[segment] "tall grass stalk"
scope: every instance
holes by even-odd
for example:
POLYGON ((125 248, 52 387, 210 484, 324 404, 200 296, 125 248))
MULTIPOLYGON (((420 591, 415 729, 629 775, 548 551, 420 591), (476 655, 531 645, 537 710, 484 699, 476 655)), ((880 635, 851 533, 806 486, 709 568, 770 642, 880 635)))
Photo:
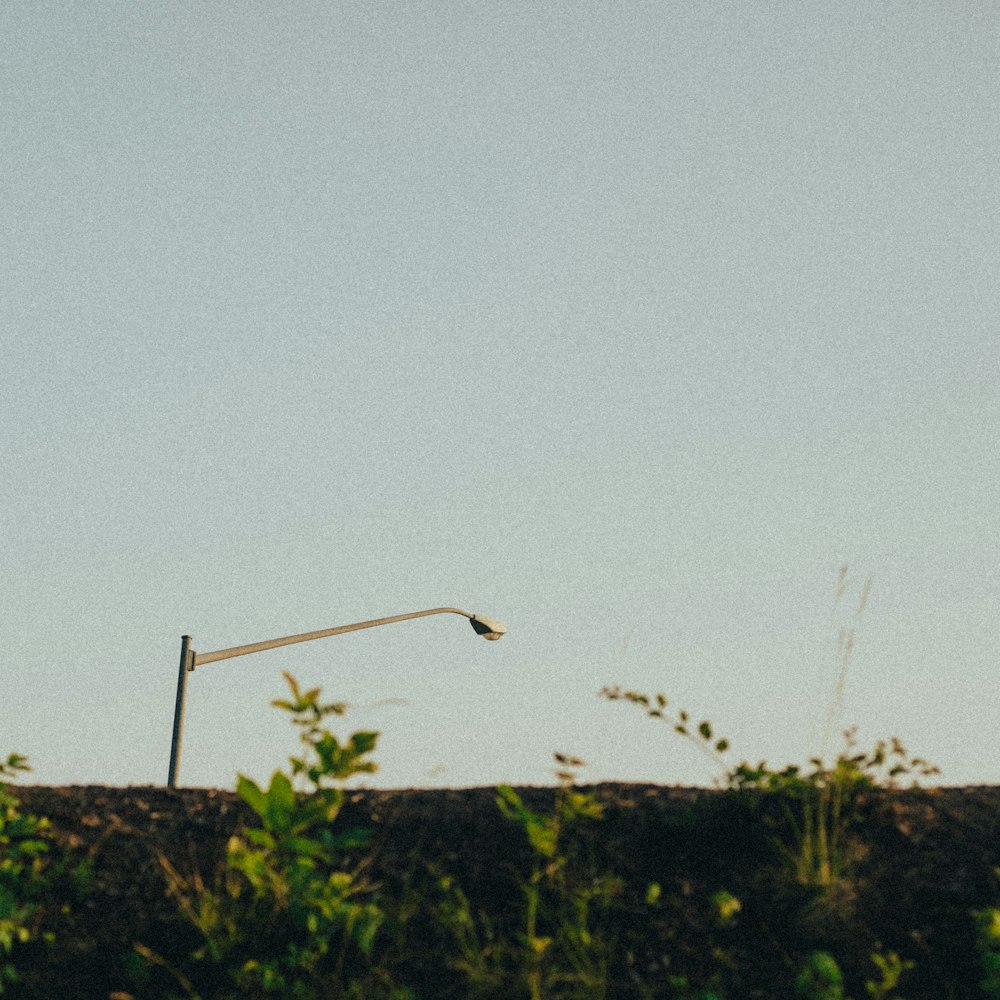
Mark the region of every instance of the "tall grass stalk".
MULTIPOLYGON (((834 727, 839 723, 843 708, 847 677, 854 652, 857 630, 869 599, 874 577, 868 576, 862 587, 860 597, 850 624, 838 627, 836 642, 828 644, 828 649, 835 646, 835 659, 836 681, 823 727, 820 743, 820 757, 825 759, 834 727)), ((836 613, 852 584, 848 576, 848 564, 844 563, 839 568, 838 579, 830 619, 830 632, 835 626, 836 613)))

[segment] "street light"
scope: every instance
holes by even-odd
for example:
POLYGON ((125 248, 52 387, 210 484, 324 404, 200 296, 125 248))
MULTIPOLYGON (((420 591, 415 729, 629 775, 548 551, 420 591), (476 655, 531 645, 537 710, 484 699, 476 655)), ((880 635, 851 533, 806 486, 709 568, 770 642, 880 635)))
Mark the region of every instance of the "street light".
POLYGON ((454 608, 438 608, 367 621, 240 646, 202 654, 196 653, 191 646, 191 636, 186 635, 182 637, 168 778, 168 788, 175 788, 179 765, 187 678, 187 674, 200 665, 301 642, 389 624, 400 621, 442 613, 454 613, 469 619, 472 627, 477 634, 488 640, 497 640, 508 631, 502 622, 454 608))

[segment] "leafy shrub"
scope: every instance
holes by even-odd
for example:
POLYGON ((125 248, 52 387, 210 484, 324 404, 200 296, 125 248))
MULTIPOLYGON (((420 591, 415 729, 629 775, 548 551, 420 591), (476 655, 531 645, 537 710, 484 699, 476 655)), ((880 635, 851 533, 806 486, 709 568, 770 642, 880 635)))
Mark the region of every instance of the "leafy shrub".
MULTIPOLYGON (((721 786, 758 814, 765 828, 771 829, 772 840, 795 882, 809 893, 802 928, 819 914, 846 916, 842 891, 852 874, 852 864, 861 847, 857 834, 861 819, 861 794, 875 787, 894 787, 901 776, 924 777, 940 772, 922 758, 910 755, 898 739, 877 742, 870 751, 858 751, 854 728, 845 732, 846 747, 829 767, 819 758, 811 758, 809 771, 792 765, 777 771, 765 763, 729 765, 729 741, 718 737, 709 720, 694 721, 686 710, 671 711, 667 697, 606 686, 601 695, 611 701, 622 700, 639 706, 649 717, 668 723, 674 732, 692 742, 721 769, 721 786)), ((826 951, 812 951, 806 958, 794 980, 798 996, 823 1000, 843 998, 843 982, 837 962, 826 951)), ((871 1000, 890 1000, 901 976, 913 965, 894 952, 869 954, 878 971, 878 978, 865 980, 865 989, 871 1000)), ((855 955, 855 964, 861 963, 861 955, 855 955)))
MULTIPOLYGON (((977 935, 977 943, 984 977, 981 985, 984 995, 993 998, 1000 998, 1000 907, 988 907, 974 912, 977 935)), ((1000 877, 1000 868, 996 874, 1000 877)))
MULTIPOLYGON (((346 705, 320 702, 320 688, 302 691, 294 678, 285 673, 292 697, 272 703, 292 716, 305 752, 291 759, 289 772, 275 771, 266 790, 245 776, 239 776, 237 792, 255 813, 259 824, 228 841, 224 870, 215 888, 209 889, 197 875, 185 879, 162 857, 168 882, 184 913, 204 941, 192 956, 202 969, 192 977, 172 969, 179 984, 190 997, 252 998, 274 996, 299 1000, 337 996, 401 995, 372 973, 367 960, 385 914, 370 898, 370 888, 355 874, 338 868, 340 852, 364 844, 364 833, 332 829, 344 802, 343 783, 355 775, 374 771, 378 765, 367 759, 377 742, 376 732, 357 732, 343 744, 324 724, 327 717, 344 715, 346 705)), ((165 964, 146 948, 146 958, 165 964)))
POLYGON ((871 750, 858 752, 854 728, 845 731, 846 746, 830 768, 817 756, 810 760, 811 770, 804 772, 795 764, 778 771, 770 768, 764 760, 753 766, 746 761, 731 767, 725 756, 730 747, 729 740, 717 737, 709 720, 694 723, 686 710, 668 714, 669 699, 661 693, 652 696, 616 686, 603 688, 601 695, 611 701, 623 700, 640 706, 650 717, 668 722, 676 733, 691 741, 723 770, 722 786, 736 793, 756 792, 770 795, 778 804, 785 822, 777 844, 792 866, 796 879, 804 885, 828 886, 848 873, 850 862, 848 834, 856 818, 860 792, 880 785, 892 787, 901 775, 931 776, 940 770, 922 758, 911 756, 897 738, 877 742, 871 750))
MULTIPOLYGON (((19 979, 13 960, 16 947, 38 939, 48 940, 52 936, 40 930, 42 904, 50 885, 47 869, 47 857, 50 846, 47 837, 49 825, 47 820, 20 811, 18 800, 11 794, 6 783, 0 783, 0 994, 19 979)), ((5 761, 0 760, 0 778, 8 778, 29 769, 26 758, 11 753, 5 761)))

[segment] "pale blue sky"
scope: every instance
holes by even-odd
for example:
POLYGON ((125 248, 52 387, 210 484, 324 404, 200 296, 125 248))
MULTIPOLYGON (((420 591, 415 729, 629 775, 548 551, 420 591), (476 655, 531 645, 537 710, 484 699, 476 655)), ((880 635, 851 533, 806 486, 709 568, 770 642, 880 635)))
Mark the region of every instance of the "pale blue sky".
POLYGON ((731 737, 736 757, 800 762, 817 750, 835 679, 830 612, 839 564, 874 582, 842 708, 865 742, 893 734, 941 766, 946 783, 1000 782, 995 736, 1000 596, 1000 125, 1000 8, 994 3, 301 3, 8 3, 0 7, 0 393, 0 563, 3 573, 0 751, 30 754, 40 783, 163 783, 181 633, 201 651, 446 604, 506 619, 510 635, 488 645, 454 617, 431 618, 203 667, 191 677, 181 782, 231 787, 236 770, 263 775, 292 750, 290 726, 269 707, 284 668, 358 706, 350 721, 382 730, 380 785, 547 782, 553 749, 587 759, 586 778, 701 783, 712 779, 696 752, 626 707, 597 699, 605 683, 663 691, 731 737))

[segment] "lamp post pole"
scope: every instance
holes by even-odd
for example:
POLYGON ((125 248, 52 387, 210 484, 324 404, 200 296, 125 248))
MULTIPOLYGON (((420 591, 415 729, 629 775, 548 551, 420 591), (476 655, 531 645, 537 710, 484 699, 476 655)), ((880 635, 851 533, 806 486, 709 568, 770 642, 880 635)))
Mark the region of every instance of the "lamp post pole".
POLYGON ((183 722, 186 694, 187 674, 194 669, 194 652, 191 648, 191 636, 185 634, 182 638, 175 707, 168 777, 168 787, 175 789, 183 730, 183 722))
POLYGON ((292 644, 380 626, 414 618, 443 613, 454 613, 467 618, 476 633, 489 640, 497 640, 508 630, 502 622, 454 608, 436 608, 285 637, 199 654, 193 649, 191 636, 182 636, 168 777, 168 788, 176 788, 183 730, 183 718, 186 695, 187 675, 200 665, 292 644))

